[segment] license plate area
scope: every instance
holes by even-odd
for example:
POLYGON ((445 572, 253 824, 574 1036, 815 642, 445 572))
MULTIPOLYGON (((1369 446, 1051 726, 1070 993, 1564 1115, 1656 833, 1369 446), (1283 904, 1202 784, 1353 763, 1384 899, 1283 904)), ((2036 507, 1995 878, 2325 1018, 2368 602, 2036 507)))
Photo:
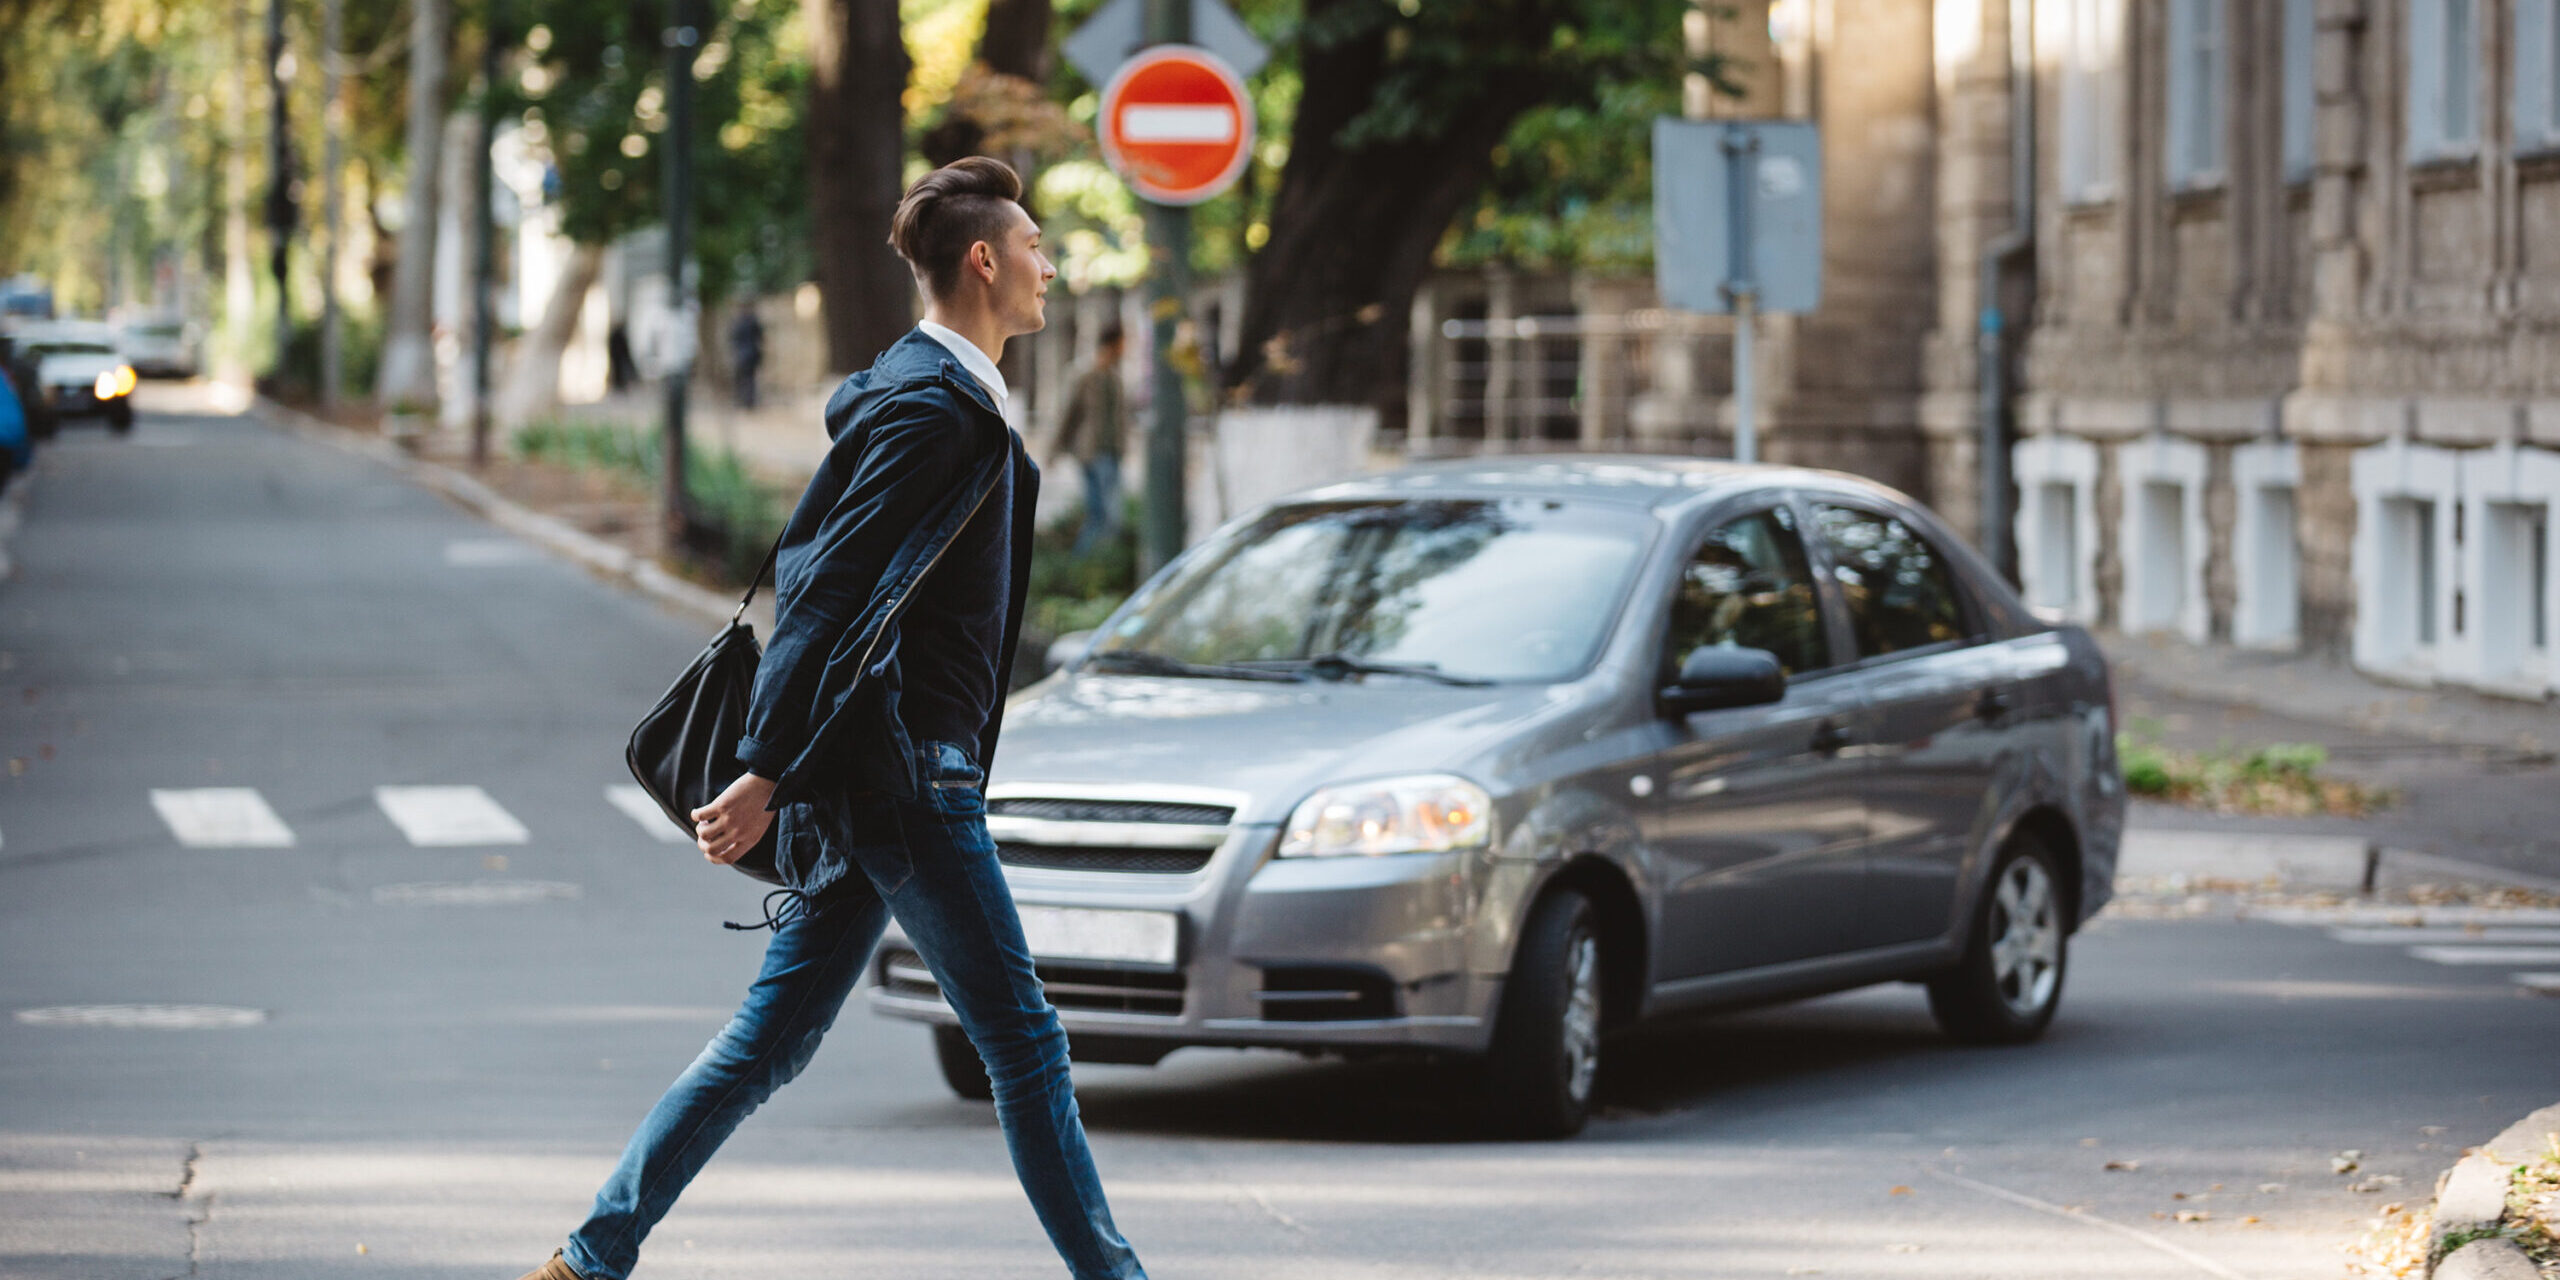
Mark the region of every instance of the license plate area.
POLYGON ((1023 905, 1017 907, 1030 952, 1038 960, 1135 965, 1169 969, 1177 966, 1179 950, 1179 916, 1174 912, 1023 905))

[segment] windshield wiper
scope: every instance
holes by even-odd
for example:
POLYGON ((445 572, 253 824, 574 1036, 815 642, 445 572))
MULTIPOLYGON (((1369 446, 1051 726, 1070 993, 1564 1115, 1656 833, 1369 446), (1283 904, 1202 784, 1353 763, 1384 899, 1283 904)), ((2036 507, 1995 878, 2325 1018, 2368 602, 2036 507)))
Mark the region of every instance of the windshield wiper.
POLYGON ((1129 673, 1190 678, 1221 678, 1295 683, 1303 679, 1301 674, 1242 666, 1194 663, 1149 651, 1124 649, 1091 652, 1082 665, 1093 667, 1106 665, 1129 673))
POLYGON ((1393 675, 1423 678, 1454 686, 1479 687, 1494 683, 1487 679, 1455 675, 1440 671, 1436 664, 1375 662, 1336 652, 1330 652, 1299 659, 1272 660, 1272 665, 1307 671, 1326 679, 1338 682, 1354 675, 1393 675))

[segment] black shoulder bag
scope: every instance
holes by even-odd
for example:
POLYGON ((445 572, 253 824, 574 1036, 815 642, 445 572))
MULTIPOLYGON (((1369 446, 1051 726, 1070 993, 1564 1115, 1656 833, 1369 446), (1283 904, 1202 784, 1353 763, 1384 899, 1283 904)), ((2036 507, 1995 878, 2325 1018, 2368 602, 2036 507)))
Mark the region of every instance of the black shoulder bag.
MULTIPOLYGON (((761 650, 752 627, 744 621, 745 610, 777 561, 779 538, 749 585, 729 623, 699 654, 634 729, 626 751, 626 762, 640 786, 678 826, 691 835, 695 829, 690 813, 714 800, 747 769, 733 754, 746 726, 761 650)), ((781 884, 775 861, 778 823, 769 827, 758 844, 730 865, 749 876, 771 884, 781 884)))

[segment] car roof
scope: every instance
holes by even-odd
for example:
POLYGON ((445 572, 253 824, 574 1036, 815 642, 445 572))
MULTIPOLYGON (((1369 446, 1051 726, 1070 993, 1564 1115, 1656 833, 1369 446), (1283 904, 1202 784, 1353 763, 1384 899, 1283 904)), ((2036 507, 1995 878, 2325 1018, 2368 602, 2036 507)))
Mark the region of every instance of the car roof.
POLYGON ((1906 504, 1911 500, 1888 487, 1855 475, 1809 468, 1668 455, 1543 454, 1475 457, 1423 463, 1288 495, 1287 502, 1422 497, 1519 498, 1646 509, 1665 513, 1749 490, 1797 486, 1854 491, 1906 504))

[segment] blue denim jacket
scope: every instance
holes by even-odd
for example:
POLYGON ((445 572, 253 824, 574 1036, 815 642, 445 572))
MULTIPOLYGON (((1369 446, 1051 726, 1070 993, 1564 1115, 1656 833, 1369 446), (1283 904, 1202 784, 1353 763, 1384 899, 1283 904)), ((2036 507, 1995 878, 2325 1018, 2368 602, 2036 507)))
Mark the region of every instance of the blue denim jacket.
MULTIPOLYGON (((912 330, 865 371, 846 378, 827 403, 825 419, 833 444, 787 524, 775 565, 777 624, 761 660, 739 759, 758 775, 778 780, 772 806, 779 811, 776 865, 785 885, 815 899, 845 877, 855 841, 882 837, 860 827, 848 801, 855 793, 919 794, 914 745, 898 715, 898 621, 907 601, 960 529, 984 506, 1008 467, 1013 469, 1009 600, 999 653, 996 705, 1003 705, 1027 590, 1038 471, 986 393, 939 342, 912 330)), ((974 753, 982 770, 993 762, 1001 711, 990 717, 974 753)))

